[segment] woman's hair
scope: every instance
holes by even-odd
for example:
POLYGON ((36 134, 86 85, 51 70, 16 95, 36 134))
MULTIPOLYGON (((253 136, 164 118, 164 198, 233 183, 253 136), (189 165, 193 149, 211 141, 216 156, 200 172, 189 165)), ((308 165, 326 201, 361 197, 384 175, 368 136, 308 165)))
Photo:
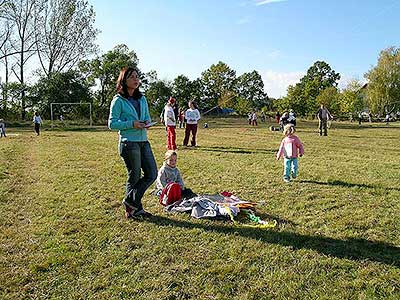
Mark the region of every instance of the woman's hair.
MULTIPOLYGON (((134 72, 136 72, 139 76, 139 72, 136 68, 130 67, 125 67, 121 69, 119 76, 117 80, 116 89, 117 93, 125 98, 129 97, 126 81, 129 76, 134 72)), ((139 87, 134 90, 132 97, 136 100, 140 99, 142 97, 142 93, 139 91, 139 87)))
POLYGON ((176 157, 177 155, 176 151, 172 150, 167 150, 165 154, 165 161, 169 160, 171 157, 175 155, 176 157))
POLYGON ((189 107, 191 102, 196 110, 197 108, 198 110, 198 106, 196 102, 194 101, 196 100, 190 100, 189 103, 189 107))
POLYGON ((295 132, 296 131, 294 126, 292 125, 294 124, 288 124, 284 126, 283 134, 286 136, 288 136, 294 134, 295 132))

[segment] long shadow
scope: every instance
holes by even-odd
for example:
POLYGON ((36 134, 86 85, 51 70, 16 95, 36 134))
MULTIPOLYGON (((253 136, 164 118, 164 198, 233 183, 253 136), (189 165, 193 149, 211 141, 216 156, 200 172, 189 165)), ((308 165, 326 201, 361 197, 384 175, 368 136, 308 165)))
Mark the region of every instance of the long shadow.
POLYGON ((268 154, 277 152, 277 150, 269 149, 250 149, 235 147, 231 147, 211 146, 203 147, 201 146, 194 148, 193 149, 201 151, 218 152, 227 153, 248 154, 261 153, 266 153, 268 154))
POLYGON ((191 229, 198 228, 207 231, 229 234, 238 234, 244 237, 261 241, 267 244, 275 244, 296 249, 306 249, 313 250, 326 255, 357 261, 368 260, 382 263, 400 268, 400 248, 384 242, 372 241, 359 238, 351 238, 344 240, 320 236, 315 236, 300 234, 292 232, 279 231, 252 228, 223 226, 218 224, 208 225, 198 224, 180 220, 174 220, 161 216, 155 216, 147 220, 159 226, 174 226, 191 229))
POLYGON ((359 184, 341 181, 339 180, 335 180, 324 182, 312 180, 301 180, 298 182, 303 183, 310 183, 320 185, 336 186, 349 187, 367 188, 374 189, 383 188, 387 190, 391 190, 400 191, 400 188, 376 186, 367 184, 359 184))

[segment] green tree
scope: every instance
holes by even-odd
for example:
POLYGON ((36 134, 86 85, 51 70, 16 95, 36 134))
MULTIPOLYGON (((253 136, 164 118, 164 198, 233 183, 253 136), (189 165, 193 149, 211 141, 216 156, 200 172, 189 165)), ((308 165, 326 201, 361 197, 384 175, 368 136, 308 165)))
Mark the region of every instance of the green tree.
MULTIPOLYGON (((34 21, 43 8, 44 0, 20 0, 18 1, 6 1, 1 8, 2 16, 8 20, 10 25, 14 27, 13 42, 12 44, 14 52, 7 55, 15 55, 16 59, 16 66, 12 70, 21 85, 25 86, 25 74, 27 62, 36 53, 36 47, 35 34, 39 29, 37 25, 34 21)), ((25 96, 26 90, 22 88, 21 93, 20 109, 21 117, 24 121, 26 114, 26 100, 25 96)))
POLYGON ((333 114, 338 114, 340 111, 340 94, 337 88, 332 86, 321 91, 321 92, 317 97, 316 101, 318 105, 322 104, 329 109, 329 111, 333 114))
POLYGON ((204 93, 201 99, 201 107, 206 110, 211 108, 217 105, 222 95, 228 91, 234 91, 234 87, 236 78, 236 72, 233 70, 226 64, 220 61, 216 64, 211 65, 210 68, 203 72, 202 71, 201 78, 203 93, 204 93))
POLYGON ((264 84, 262 80, 261 75, 255 70, 249 73, 245 73, 238 77, 236 81, 235 88, 236 92, 238 96, 249 101, 251 106, 258 109, 269 104, 268 97, 264 90, 264 84))
POLYGON ((246 99, 240 98, 240 96, 237 100, 237 101, 234 108, 236 112, 240 115, 247 115, 252 109, 251 103, 246 99))
POLYGON ((367 92, 368 106, 371 111, 375 113, 385 113, 396 107, 399 108, 400 106, 400 48, 391 47, 380 52, 377 65, 364 75, 369 80, 367 92))
POLYGON ((178 75, 180 76, 176 77, 172 83, 172 96, 176 99, 179 106, 180 107, 187 107, 187 105, 188 101, 192 99, 193 87, 193 85, 189 78, 183 75, 178 75))
POLYGON ((99 31, 94 28, 95 17, 95 13, 92 6, 90 6, 86 0, 54 0, 44 2, 44 7, 35 18, 36 26, 38 29, 35 33, 37 48, 37 53, 42 69, 46 76, 50 76, 52 72, 61 72, 70 70, 78 64, 78 62, 89 55, 96 53, 97 49, 95 42, 96 36, 99 31))
POLYGON ((150 109, 152 114, 155 115, 159 116, 165 105, 168 99, 172 94, 172 89, 171 85, 168 81, 158 80, 152 83, 151 83, 149 87, 146 91, 146 97, 149 103, 150 109))
POLYGON ((101 113, 105 117, 108 113, 109 106, 112 99, 116 92, 115 88, 117 79, 120 71, 123 67, 129 66, 137 68, 138 63, 139 61, 135 52, 130 50, 126 45, 122 44, 116 46, 111 50, 101 56, 91 60, 82 61, 79 66, 80 71, 83 73, 87 81, 91 86, 95 86, 97 82, 98 88, 95 93, 96 105, 98 109, 98 113, 101 113))
POLYGON ((362 85, 358 80, 352 79, 347 85, 342 92, 339 99, 339 105, 341 113, 347 114, 348 113, 354 113, 358 112, 363 111, 366 107, 363 95, 360 92, 362 85))
MULTIPOLYGON (((59 72, 53 72, 50 77, 44 76, 41 77, 36 84, 29 89, 29 93, 27 97, 27 101, 30 105, 32 107, 39 110, 44 118, 50 118, 50 103, 71 103, 92 102, 92 99, 89 86, 85 82, 82 76, 78 71, 70 70, 70 71, 61 73, 59 72)), ((70 114, 73 109, 74 117, 80 117, 82 112, 79 112, 84 108, 72 107, 66 108, 70 114)), ((87 112, 85 112, 85 117, 87 117, 87 112)), ((64 112, 65 115, 67 111, 64 112)))
POLYGON ((314 115, 318 108, 318 104, 316 100, 317 96, 325 89, 331 87, 337 87, 338 82, 340 79, 340 74, 335 72, 325 61, 317 61, 307 70, 307 74, 294 86, 288 86, 287 104, 296 111, 299 115, 314 115))

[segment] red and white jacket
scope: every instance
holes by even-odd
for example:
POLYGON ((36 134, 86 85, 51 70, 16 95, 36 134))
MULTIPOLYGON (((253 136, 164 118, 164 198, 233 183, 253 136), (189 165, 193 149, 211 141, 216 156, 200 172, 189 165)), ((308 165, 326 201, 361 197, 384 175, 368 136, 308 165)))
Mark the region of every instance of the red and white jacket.
POLYGON ((292 135, 285 137, 282 141, 280 145, 279 150, 277 154, 277 159, 280 159, 282 156, 286 158, 297 158, 298 154, 303 155, 304 153, 304 149, 302 144, 299 138, 295 135, 292 135))

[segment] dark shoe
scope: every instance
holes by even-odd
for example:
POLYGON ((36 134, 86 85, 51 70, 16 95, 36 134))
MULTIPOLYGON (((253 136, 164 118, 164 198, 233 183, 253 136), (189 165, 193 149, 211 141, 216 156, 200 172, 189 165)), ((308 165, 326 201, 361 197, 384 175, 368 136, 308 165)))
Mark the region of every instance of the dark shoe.
POLYGON ((130 218, 134 215, 137 210, 137 208, 133 206, 133 205, 129 203, 124 199, 122 202, 123 206, 124 204, 125 210, 125 216, 126 218, 130 218))
POLYGON ((140 210, 136 212, 131 215, 132 218, 149 218, 153 216, 152 214, 148 212, 143 209, 140 210))

